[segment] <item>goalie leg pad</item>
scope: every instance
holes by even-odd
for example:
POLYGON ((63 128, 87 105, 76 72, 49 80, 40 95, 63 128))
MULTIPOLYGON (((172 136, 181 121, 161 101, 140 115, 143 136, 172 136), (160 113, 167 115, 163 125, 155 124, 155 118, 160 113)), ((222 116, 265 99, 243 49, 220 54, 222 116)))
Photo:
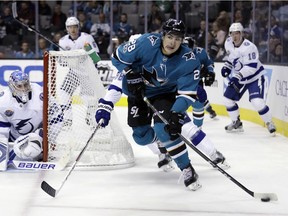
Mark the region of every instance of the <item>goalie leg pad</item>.
POLYGON ((8 153, 8 146, 4 141, 3 143, 0 139, 0 171, 4 171, 7 170, 8 153))

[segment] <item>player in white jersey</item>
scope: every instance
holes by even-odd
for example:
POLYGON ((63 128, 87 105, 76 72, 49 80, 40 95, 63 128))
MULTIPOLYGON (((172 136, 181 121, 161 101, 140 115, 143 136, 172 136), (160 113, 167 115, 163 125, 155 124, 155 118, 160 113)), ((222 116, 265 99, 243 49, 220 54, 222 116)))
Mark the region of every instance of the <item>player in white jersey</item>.
POLYGON ((79 22, 77 18, 75 17, 68 17, 65 24, 66 25, 66 29, 68 34, 64 36, 59 40, 59 44, 62 49, 64 50, 68 50, 83 49, 85 44, 85 43, 89 43, 92 48, 94 52, 99 53, 99 49, 94 39, 91 35, 84 32, 79 32, 79 22))
POLYGON ((230 26, 229 31, 230 37, 227 38, 225 42, 225 48, 228 58, 221 71, 222 76, 228 78, 228 85, 224 93, 224 102, 228 113, 232 121, 232 123, 224 127, 227 132, 236 132, 243 131, 243 126, 240 119, 239 110, 237 103, 242 97, 244 93, 248 90, 249 96, 249 100, 255 109, 266 124, 270 133, 275 134, 276 129, 272 120, 272 116, 268 106, 265 104, 265 97, 267 93, 267 77, 263 75, 266 73, 263 66, 259 59, 259 55, 257 47, 251 42, 243 37, 243 27, 241 23, 234 23, 230 26))
POLYGON ((43 96, 42 87, 35 83, 30 83, 28 75, 20 71, 14 71, 10 76, 8 83, 9 88, 7 88, 0 93, 0 170, 5 170, 8 160, 20 159, 27 160, 36 160, 41 159, 42 147, 42 129, 41 131, 43 116, 43 96))
MULTIPOLYGON (((86 33, 79 31, 80 27, 79 20, 75 17, 68 17, 65 24, 66 28, 68 34, 64 36, 59 40, 59 44, 62 50, 67 50, 65 51, 80 49, 85 49, 87 52, 87 46, 89 50, 88 53, 92 59, 95 65, 95 73, 97 73, 97 63, 100 59, 99 54, 99 49, 93 37, 86 33)), ((89 87, 90 85, 84 83, 89 82, 89 78, 84 76, 86 75, 81 75, 81 71, 74 71, 74 69, 70 69, 69 72, 65 78, 63 83, 61 87, 63 100, 65 105, 70 99, 70 102, 67 108, 67 115, 72 116, 71 114, 68 114, 68 112, 72 112, 71 107, 71 99, 73 94, 81 82, 83 86, 89 87), (75 83, 75 85, 71 85, 71 79, 75 83)), ((89 97, 93 91, 88 88, 81 88, 81 95, 85 97, 89 97)), ((86 119, 87 124, 95 126, 95 125, 91 119, 95 120, 93 117, 87 116, 86 119)), ((96 106, 88 106, 88 110, 87 113, 94 113, 96 106)), ((72 119, 67 119, 67 124, 72 124, 72 119)))

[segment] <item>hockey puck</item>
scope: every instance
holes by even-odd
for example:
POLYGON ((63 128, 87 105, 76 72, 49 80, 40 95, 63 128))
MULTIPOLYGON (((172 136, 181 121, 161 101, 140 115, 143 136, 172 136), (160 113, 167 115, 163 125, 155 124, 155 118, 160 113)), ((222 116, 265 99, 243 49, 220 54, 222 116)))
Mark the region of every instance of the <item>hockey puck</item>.
POLYGON ((261 198, 261 201, 264 202, 269 202, 270 200, 270 198, 268 197, 266 198, 261 198))

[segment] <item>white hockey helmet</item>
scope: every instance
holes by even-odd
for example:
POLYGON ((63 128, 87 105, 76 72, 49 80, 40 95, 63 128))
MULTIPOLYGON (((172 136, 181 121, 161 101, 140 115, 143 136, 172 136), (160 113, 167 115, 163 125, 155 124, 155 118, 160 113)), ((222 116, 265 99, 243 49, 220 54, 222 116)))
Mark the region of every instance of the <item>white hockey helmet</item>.
POLYGON ((68 17, 65 23, 66 27, 66 30, 68 26, 72 26, 77 25, 79 28, 79 20, 75 17, 68 17))
POLYGON ((26 103, 31 97, 31 93, 32 91, 28 74, 25 73, 19 70, 12 72, 9 78, 8 85, 13 95, 14 96, 15 96, 17 100, 23 103, 26 103))
POLYGON ((229 29, 229 34, 231 34, 231 32, 238 32, 238 31, 242 33, 243 33, 244 29, 241 23, 237 22, 238 23, 232 23, 229 29))

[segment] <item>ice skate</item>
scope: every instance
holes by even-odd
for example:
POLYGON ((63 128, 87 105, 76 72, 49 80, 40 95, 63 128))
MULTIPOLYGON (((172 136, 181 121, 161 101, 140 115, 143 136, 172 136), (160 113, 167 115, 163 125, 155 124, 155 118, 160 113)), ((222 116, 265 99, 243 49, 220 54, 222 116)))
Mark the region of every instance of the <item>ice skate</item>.
POLYGON ((214 119, 217 115, 215 111, 213 109, 210 113, 209 111, 209 115, 211 119, 214 119))
POLYGON ((158 168, 162 169, 164 172, 168 172, 172 171, 175 167, 173 165, 173 161, 171 157, 168 153, 162 153, 158 155, 160 156, 159 157, 158 168))
POLYGON ((217 115, 215 111, 213 110, 211 106, 210 106, 205 110, 208 112, 211 119, 215 118, 217 115))
POLYGON ((240 119, 236 119, 238 120, 234 121, 230 124, 226 126, 225 125, 225 130, 230 133, 237 132, 242 132, 244 131, 242 121, 241 123, 240 119))
MULTIPOLYGON (((231 167, 230 166, 226 161, 226 159, 221 152, 217 151, 215 153, 210 156, 210 158, 214 164, 216 164, 223 169, 227 169, 231 167)), ((215 165, 214 167, 216 167, 215 165)))
POLYGON ((182 174, 184 179, 184 183, 187 188, 193 191, 195 191, 202 187, 198 180, 198 175, 190 163, 189 166, 186 168, 182 170, 182 174))
POLYGON ((276 128, 273 122, 271 121, 272 122, 267 122, 266 125, 269 132, 274 136, 276 135, 275 132, 276 132, 276 128))

